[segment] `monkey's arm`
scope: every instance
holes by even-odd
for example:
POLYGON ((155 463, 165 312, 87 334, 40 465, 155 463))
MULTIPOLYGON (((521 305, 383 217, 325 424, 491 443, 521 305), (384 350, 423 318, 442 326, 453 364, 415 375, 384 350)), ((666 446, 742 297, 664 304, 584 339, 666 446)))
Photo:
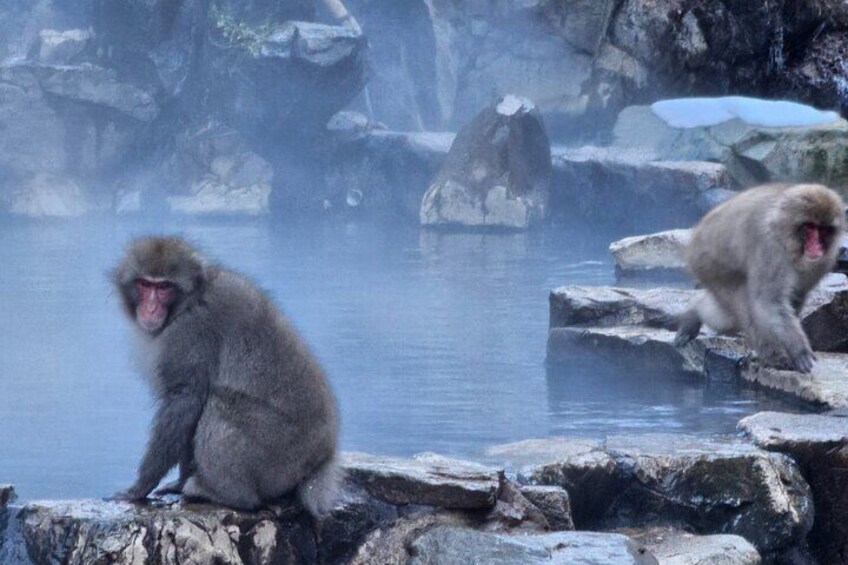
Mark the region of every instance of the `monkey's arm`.
POLYGON ((749 286, 749 297, 751 324, 750 333, 758 352, 766 357, 787 356, 794 369, 806 373, 811 371, 815 360, 815 356, 810 346, 793 303, 793 291, 794 273, 778 272, 772 270, 764 270, 764 274, 752 280, 749 286))
POLYGON ((169 396, 164 399, 156 413, 150 439, 144 456, 139 466, 138 477, 134 485, 114 497, 118 499, 129 500, 144 499, 156 486, 168 471, 190 452, 193 434, 203 409, 203 397, 195 390, 189 389, 169 396))

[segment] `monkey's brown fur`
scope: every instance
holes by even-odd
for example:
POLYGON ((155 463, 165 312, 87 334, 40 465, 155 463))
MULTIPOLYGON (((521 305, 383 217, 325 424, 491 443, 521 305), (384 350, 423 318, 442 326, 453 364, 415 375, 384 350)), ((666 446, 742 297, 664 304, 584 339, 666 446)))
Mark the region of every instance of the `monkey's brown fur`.
POLYGON ((334 462, 337 432, 336 406, 322 369, 292 327, 271 302, 268 296, 243 276, 208 261, 182 239, 171 237, 146 237, 132 242, 113 277, 129 318, 138 323, 144 290, 154 297, 163 292, 162 306, 168 314, 156 327, 138 329, 152 374, 148 375, 159 403, 147 449, 140 465, 136 483, 115 498, 134 500, 145 498, 173 466, 180 464, 179 481, 162 489, 238 508, 253 509, 296 488, 311 513, 322 514, 333 501, 338 479, 334 462))
POLYGON ((769 363, 788 366, 809 373, 815 358, 800 323, 799 314, 808 293, 835 265, 845 224, 844 204, 836 193, 824 186, 815 184, 774 184, 754 187, 739 194, 708 213, 694 229, 687 251, 687 263, 692 273, 704 288, 680 317, 676 344, 680 347, 695 337, 704 323, 720 332, 743 332, 757 355, 769 363), (817 226, 825 253, 817 259, 805 254, 805 226, 817 226))

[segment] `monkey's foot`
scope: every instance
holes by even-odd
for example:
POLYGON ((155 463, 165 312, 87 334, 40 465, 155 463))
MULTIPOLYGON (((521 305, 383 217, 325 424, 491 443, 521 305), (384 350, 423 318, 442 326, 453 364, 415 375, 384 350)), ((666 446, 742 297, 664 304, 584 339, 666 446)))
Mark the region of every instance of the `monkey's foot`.
POLYGON ((160 488, 154 491, 155 496, 173 495, 177 495, 182 494, 183 488, 185 481, 180 479, 167 483, 160 488))
POLYGON ((694 331, 681 328, 675 336, 674 341, 674 345, 677 349, 684 346, 696 338, 699 332, 700 328, 695 328, 694 331))

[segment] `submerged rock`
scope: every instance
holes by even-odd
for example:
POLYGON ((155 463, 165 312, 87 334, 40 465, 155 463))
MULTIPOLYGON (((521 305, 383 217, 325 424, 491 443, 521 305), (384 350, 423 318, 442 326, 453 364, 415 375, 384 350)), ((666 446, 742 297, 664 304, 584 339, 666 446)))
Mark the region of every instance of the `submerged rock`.
POLYGON ((472 123, 461 130, 454 141, 443 167, 424 195, 420 211, 421 224, 427 226, 495 227, 524 229, 539 223, 547 214, 551 175, 550 145, 537 109, 530 101, 512 96, 506 96, 479 114, 472 123))
POLYGON ((705 158, 679 158, 659 156, 643 150, 638 145, 624 149, 620 147, 605 147, 555 148, 553 152, 553 177, 551 197, 551 213, 568 219, 581 220, 589 219, 602 225, 628 226, 640 229, 660 229, 688 227, 714 205, 724 195, 732 194, 737 185, 723 164, 710 162, 705 158))
POLYGON ((629 237, 611 243, 609 249, 613 257, 617 270, 625 272, 635 272, 659 270, 684 270, 686 266, 684 253, 690 237, 690 229, 678 229, 640 236, 629 237))
POLYGON ((798 463, 812 490, 815 507, 815 521, 809 537, 812 550, 820 563, 842 563, 848 559, 848 477, 844 471, 848 466, 848 418, 813 414, 791 414, 771 412, 762 412, 741 420, 739 426, 757 445, 765 449, 791 455, 798 463))

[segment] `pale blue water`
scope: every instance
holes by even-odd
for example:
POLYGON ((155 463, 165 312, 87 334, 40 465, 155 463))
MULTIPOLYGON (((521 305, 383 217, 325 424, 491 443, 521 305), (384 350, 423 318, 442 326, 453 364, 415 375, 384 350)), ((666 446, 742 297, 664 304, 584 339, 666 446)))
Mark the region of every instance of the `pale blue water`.
POLYGON ((695 378, 601 367, 590 362, 547 370, 544 364, 549 290, 563 284, 614 284, 613 269, 606 249, 611 235, 586 236, 589 230, 550 228, 527 234, 432 233, 412 227, 314 222, 282 227, 266 220, 149 222, 102 219, 48 223, 15 222, 0 225, 0 482, 12 482, 23 499, 106 496, 131 483, 143 449, 153 404, 129 360, 130 337, 106 277, 131 235, 177 231, 200 244, 217 259, 254 277, 273 295, 326 366, 342 409, 342 449, 406 455, 426 450, 473 458, 491 444, 552 435, 600 437, 613 433, 666 430, 700 434, 732 432, 738 419, 764 406, 781 405, 729 388, 706 388, 695 378))

